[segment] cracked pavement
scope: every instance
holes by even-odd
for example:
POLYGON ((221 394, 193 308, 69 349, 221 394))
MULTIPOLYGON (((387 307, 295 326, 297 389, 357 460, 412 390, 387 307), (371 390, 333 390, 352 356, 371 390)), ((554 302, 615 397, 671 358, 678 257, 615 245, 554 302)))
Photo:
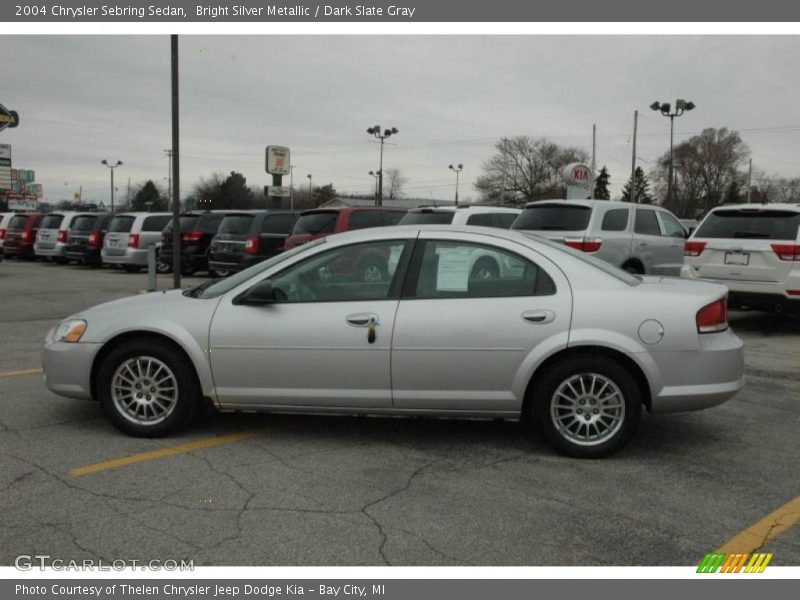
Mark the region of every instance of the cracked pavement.
MULTIPOLYGON (((16 555, 42 553, 65 559, 193 559, 196 565, 689 565, 800 493, 797 433, 800 429, 800 320, 754 313, 733 313, 732 326, 746 341, 748 384, 742 395, 718 408, 691 414, 644 416, 638 435, 628 448, 606 461, 576 461, 553 454, 540 439, 515 422, 267 415, 205 415, 176 437, 154 440, 124 437, 107 422, 97 404, 60 398, 46 390, 39 374, 0 377, 0 486, 4 505, 0 518, 0 564, 12 564, 16 555), (231 443, 73 478, 71 469, 124 456, 254 429, 259 435, 231 443)), ((147 276, 8 260, 0 264, 0 318, 5 336, 0 351, 0 373, 38 367, 43 335, 56 321, 86 306, 138 292, 147 276)), ((771 565, 800 565, 800 527, 794 525, 759 549, 775 554, 771 565)))

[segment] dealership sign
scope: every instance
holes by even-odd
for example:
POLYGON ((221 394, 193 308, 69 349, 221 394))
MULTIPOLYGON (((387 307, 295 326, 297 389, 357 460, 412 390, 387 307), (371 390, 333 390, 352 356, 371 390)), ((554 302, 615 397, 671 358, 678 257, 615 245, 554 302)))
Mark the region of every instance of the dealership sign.
POLYGON ((6 144, 0 144, 0 191, 12 189, 11 157, 11 146, 6 144))
POLYGON ((290 148, 281 146, 267 146, 266 151, 266 171, 271 174, 276 175, 284 175, 289 174, 291 169, 290 164, 290 148))
POLYGON ((562 173, 567 189, 566 199, 585 199, 589 197, 593 181, 592 171, 587 165, 580 163, 571 163, 565 167, 562 173))
POLYGON ((290 187, 286 186, 265 186, 265 195, 272 197, 290 197, 290 187))
POLYGON ((0 131, 8 127, 10 128, 17 127, 19 123, 19 117, 17 112, 6 109, 1 103, 0 105, 0 131))

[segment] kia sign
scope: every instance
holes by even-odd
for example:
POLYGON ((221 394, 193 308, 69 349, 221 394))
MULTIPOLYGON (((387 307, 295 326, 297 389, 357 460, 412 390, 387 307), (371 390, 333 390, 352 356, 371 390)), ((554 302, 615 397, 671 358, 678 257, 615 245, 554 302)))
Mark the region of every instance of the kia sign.
POLYGON ((290 174, 290 148, 281 146, 267 146, 266 151, 266 171, 273 175, 285 175, 290 174))
POLYGON ((567 186, 576 186, 587 187, 591 185, 592 181, 592 175, 591 170, 587 165, 580 163, 571 163, 564 168, 563 175, 564 179, 567 186))

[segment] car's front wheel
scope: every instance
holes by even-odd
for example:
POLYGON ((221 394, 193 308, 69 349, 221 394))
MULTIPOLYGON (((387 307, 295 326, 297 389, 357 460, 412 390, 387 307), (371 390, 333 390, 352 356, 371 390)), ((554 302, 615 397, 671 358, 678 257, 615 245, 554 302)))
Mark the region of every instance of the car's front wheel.
POLYGON ((641 415, 642 397, 637 383, 626 367, 615 360, 604 355, 586 354, 565 359, 553 364, 541 377, 532 390, 530 415, 548 443, 559 452, 569 456, 581 458, 598 458, 612 454, 627 444, 636 431, 641 415))
POLYGON ((126 342, 116 348, 107 356, 98 372, 97 389, 102 407, 113 424, 124 433, 139 437, 157 437, 172 433, 186 423, 193 413, 199 398, 199 388, 193 368, 171 344, 152 339, 135 339, 126 342))

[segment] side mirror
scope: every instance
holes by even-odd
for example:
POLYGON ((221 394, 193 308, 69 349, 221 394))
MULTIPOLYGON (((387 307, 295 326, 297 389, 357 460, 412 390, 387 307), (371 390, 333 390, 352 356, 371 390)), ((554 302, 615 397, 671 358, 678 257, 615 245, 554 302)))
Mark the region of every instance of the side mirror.
POLYGON ((271 304, 276 302, 277 298, 276 292, 270 280, 263 280, 241 294, 234 299, 233 303, 236 304, 250 305, 254 306, 271 304))

